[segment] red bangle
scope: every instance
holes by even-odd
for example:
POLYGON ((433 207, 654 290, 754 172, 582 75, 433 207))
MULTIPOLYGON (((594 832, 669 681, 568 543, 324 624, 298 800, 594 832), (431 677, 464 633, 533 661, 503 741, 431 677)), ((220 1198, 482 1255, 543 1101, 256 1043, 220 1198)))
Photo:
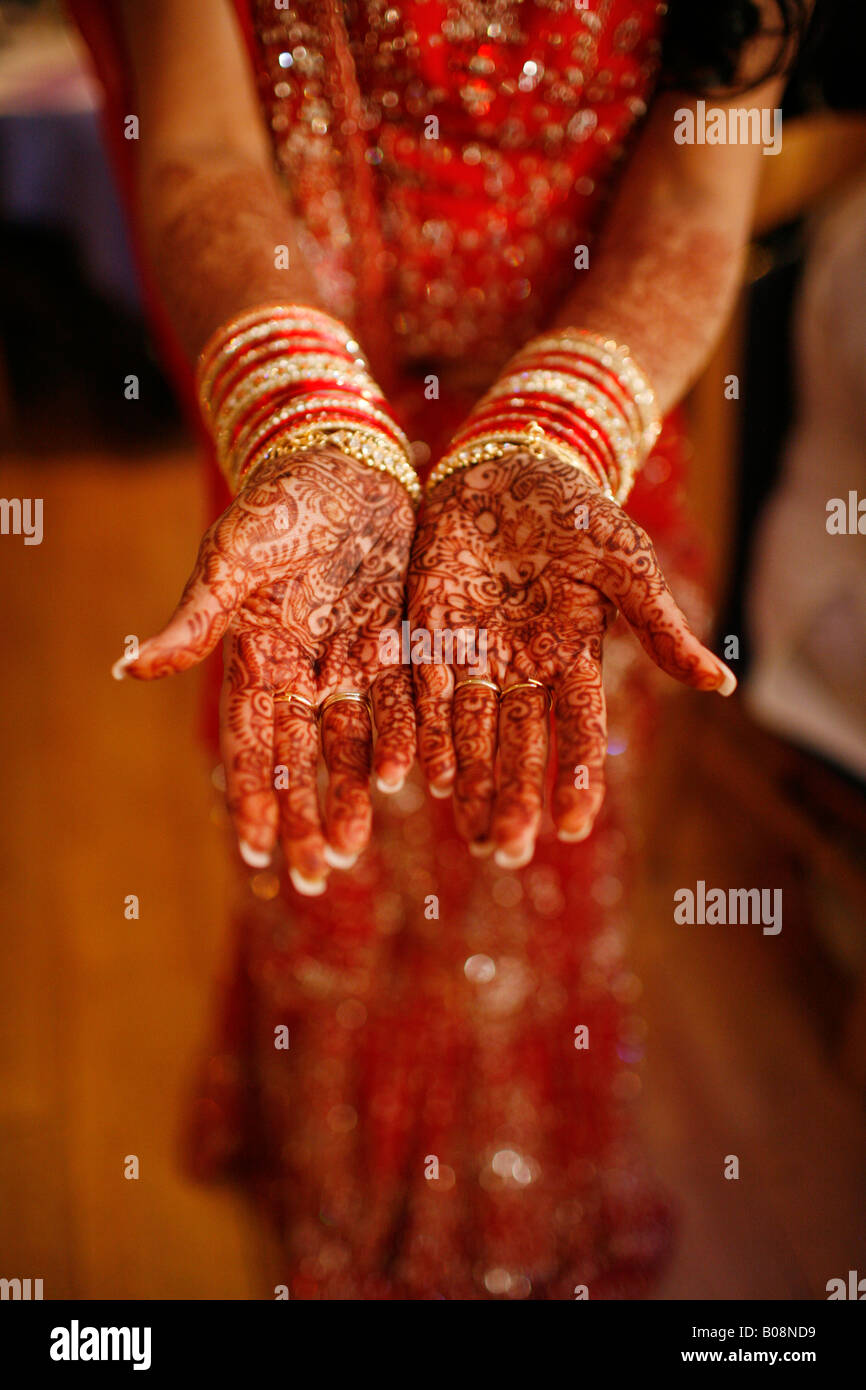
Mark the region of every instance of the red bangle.
MULTIPOLYGON (((210 384, 208 392, 212 415, 216 415, 226 399, 245 377, 271 362, 281 359, 289 359, 297 349, 287 353, 285 346, 285 338, 275 338, 273 350, 265 355, 258 355, 253 363, 247 360, 253 352, 261 354, 262 342, 255 344, 234 361, 230 361, 219 371, 210 384)), ((356 359, 344 351, 310 342, 304 345, 304 355, 309 350, 311 354, 327 356, 347 366, 356 366, 356 359)))
POLYGON ((502 397, 490 401, 473 412, 472 420, 487 419, 503 410, 525 412, 531 417, 536 414, 545 414, 566 430, 580 428, 589 435, 590 443, 604 466, 605 450, 613 462, 613 454, 609 440, 603 430, 594 424, 586 424, 583 416, 578 417, 577 408, 567 405, 560 399, 533 392, 510 398, 502 397), (604 449, 596 440, 601 439, 604 449))
POLYGON ((566 360, 567 364, 560 362, 552 363, 550 354, 531 359, 531 366, 521 363, 518 368, 519 372, 542 370, 555 371, 561 375, 570 377, 579 382, 585 382, 589 380, 603 393, 622 417, 628 428, 632 426, 623 402, 628 400, 612 373, 590 358, 577 359, 575 355, 570 354, 566 360), (603 384, 574 369, 575 360, 582 360, 592 365, 598 373, 603 374, 617 387, 620 394, 618 398, 603 384))
POLYGON ((296 398, 320 395, 345 395, 350 402, 360 397, 389 414, 387 403, 381 394, 365 396, 356 388, 336 384, 325 379, 311 381, 304 380, 290 386, 275 387, 273 391, 257 396, 235 422, 230 436, 231 448, 234 448, 241 433, 259 416, 263 418, 269 413, 296 398))
MULTIPOLYGON (((505 406, 506 417, 522 419, 525 426, 535 420, 541 425, 547 418, 547 432, 560 436, 574 447, 591 455, 591 461, 607 484, 609 473, 616 468, 614 455, 604 434, 594 425, 582 419, 575 420, 573 408, 564 420, 560 419, 548 405, 539 403, 516 405, 510 400, 505 406), (603 449, 595 436, 600 437, 604 445, 603 449)), ((487 408, 473 413, 471 426, 473 433, 477 433, 475 426, 478 421, 488 430, 492 423, 503 417, 502 401, 498 411, 493 410, 493 402, 487 408)), ((467 431, 460 431, 455 438, 455 447, 461 446, 467 431)))
MULTIPOLYGON (((320 325, 322 332, 329 341, 344 343, 334 332, 335 320, 329 315, 316 309, 305 306, 301 309, 297 306, 276 305, 272 306, 263 306, 258 310, 252 310, 238 316, 242 325, 235 330, 238 334, 246 332, 264 323, 288 320, 297 323, 300 311, 304 318, 320 325)), ((198 371, 200 376, 204 374, 211 359, 226 346, 226 330, 224 324, 212 334, 203 347, 198 360, 198 371)), ((317 331, 313 328, 293 330, 299 333, 317 331)))
MULTIPOLYGON (((513 432, 522 435, 526 434, 528 422, 525 417, 504 415, 494 420, 479 424, 456 438, 452 446, 455 451, 468 447, 474 439, 492 434, 507 435, 513 432)), ((554 430, 550 429, 545 431, 553 443, 560 443, 578 453, 604 490, 609 486, 606 472, 600 468, 595 458, 591 456, 587 457, 587 451, 583 445, 573 443, 559 437, 554 430)), ((520 447, 519 441, 515 441, 515 447, 520 447)))
MULTIPOLYGON (((321 408, 311 404, 309 410, 303 411, 292 417, 290 423, 285 420, 276 421, 270 430, 256 438, 253 452, 258 455, 271 438, 290 427, 293 429, 303 424, 314 423, 326 423, 330 420, 348 419, 363 425, 373 425, 375 429, 401 448, 403 447, 395 426, 380 420, 372 420, 368 414, 347 408, 321 408)), ((243 468, 239 476, 244 477, 243 468)))

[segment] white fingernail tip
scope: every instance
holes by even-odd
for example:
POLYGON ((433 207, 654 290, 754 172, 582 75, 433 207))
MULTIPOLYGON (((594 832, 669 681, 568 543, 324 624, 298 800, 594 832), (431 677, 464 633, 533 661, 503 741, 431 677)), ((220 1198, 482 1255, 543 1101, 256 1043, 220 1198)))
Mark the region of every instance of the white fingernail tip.
POLYGON ((393 795, 400 791, 403 787, 405 779, 401 778, 395 782, 388 782, 377 776, 376 781, 376 785, 379 791, 388 795, 393 795))
POLYGON ((257 850, 242 839, 239 843, 239 851, 244 862, 249 866, 255 868, 264 868, 270 863, 271 857, 270 852, 257 850))
POLYGON ((734 693, 738 684, 737 679, 733 672, 729 669, 725 667, 722 683, 717 687, 717 691, 722 697, 727 697, 734 693))
POLYGON ((431 785, 430 790, 432 796, 437 799, 446 799, 452 795, 453 787, 450 785, 446 787, 431 785))
POLYGON ((470 842, 468 846, 470 854, 477 858, 485 858, 492 854, 494 849, 492 842, 486 841, 480 842, 470 842))
POLYGON ((534 851, 534 844, 530 843, 524 850, 512 855, 501 849, 496 850, 494 861, 499 867, 512 870, 524 867, 531 861, 534 851))
POLYGON ((558 839, 564 843, 578 843, 588 838, 592 831, 593 827, 592 822, 575 831, 570 831, 563 829, 558 830, 558 839))
POLYGON ((332 867, 339 869, 349 869, 353 867, 359 856, 359 852, 347 853, 341 852, 326 844, 324 850, 324 857, 327 863, 332 867))
POLYGON ((134 662, 138 658, 127 654, 118 659, 111 667, 111 675, 117 681, 124 680, 126 668, 134 662))
POLYGON ((323 894, 327 885, 324 878, 315 880, 306 878, 295 869, 290 867, 289 874, 292 883, 296 891, 303 896, 317 896, 323 894))

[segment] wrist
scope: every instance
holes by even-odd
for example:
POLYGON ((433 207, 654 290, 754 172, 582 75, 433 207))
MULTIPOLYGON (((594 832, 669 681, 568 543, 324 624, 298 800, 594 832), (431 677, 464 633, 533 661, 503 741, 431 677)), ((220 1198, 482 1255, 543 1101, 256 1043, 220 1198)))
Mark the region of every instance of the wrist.
POLYGON ((226 324, 209 341, 198 360, 197 383, 202 413, 215 441, 217 459, 234 493, 240 491, 255 469, 277 457, 328 443, 362 463, 393 475, 417 503, 421 488, 411 462, 409 446, 349 329, 322 311, 300 306, 273 305, 251 310, 226 324))
POLYGON ((277 446, 267 456, 263 456, 246 476, 239 495, 254 493, 258 489, 271 487, 295 477, 313 485, 324 494, 331 495, 337 483, 363 484, 372 483, 375 477, 380 490, 383 486, 393 495, 395 506, 406 504, 406 489, 392 476, 382 470, 372 469, 368 461, 354 458, 330 438, 322 442, 308 445, 294 441, 282 447, 277 446))
POLYGON ((428 480, 428 491, 456 469, 502 456, 509 446, 524 446, 536 455, 546 450, 596 482, 609 497, 621 503, 626 500, 638 470, 656 440, 661 424, 653 390, 626 348, 593 333, 565 330, 533 339, 515 356, 469 417, 428 480))
POLYGON ((564 467, 606 496, 613 498, 613 494, 589 458, 577 449, 563 446, 559 441, 547 437, 536 421, 522 429, 517 424, 509 430, 507 418, 501 428, 488 430, 483 428, 462 436, 459 445, 453 445, 432 471, 427 483, 427 494, 431 494, 441 481, 459 471, 484 463, 494 463, 518 453, 524 453, 528 459, 541 464, 555 460, 559 468, 564 467))
POLYGON ((342 426, 330 419, 324 426, 313 423, 280 432, 251 458, 240 482, 241 489, 261 480, 263 476, 285 475, 309 460, 310 453, 328 451, 344 460, 349 460, 369 471, 389 476, 402 491, 408 494, 414 507, 420 499, 421 491, 417 476, 403 453, 376 429, 359 426, 350 421, 342 426))

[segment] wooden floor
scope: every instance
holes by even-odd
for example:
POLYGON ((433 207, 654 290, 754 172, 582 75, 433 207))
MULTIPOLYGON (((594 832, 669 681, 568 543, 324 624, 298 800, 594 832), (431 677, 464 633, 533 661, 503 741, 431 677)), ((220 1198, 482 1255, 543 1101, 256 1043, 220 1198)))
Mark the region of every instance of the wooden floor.
MULTIPOLYGON (((179 1176, 174 1139, 183 1090, 205 1028, 223 942, 229 882, 221 829, 212 820, 211 769, 196 739, 197 675, 146 687, 112 682, 108 672, 126 634, 146 636, 168 615, 193 556, 202 513, 195 462, 184 452, 131 462, 95 457, 5 460, 3 495, 44 497, 45 537, 40 547, 0 537, 3 793, 0 815, 4 921, 0 991, 0 1276, 43 1278, 46 1298, 248 1298, 273 1296, 262 1239, 235 1194, 196 1188, 179 1176), (140 1181, 124 1180, 124 1159, 139 1156, 140 1181), (124 919, 124 898, 140 897, 140 919, 124 919)), ((827 1279, 866 1266, 862 1204, 866 1134, 857 1069, 844 1045, 849 1012, 857 1012, 857 960, 844 969, 813 935, 816 914, 846 942, 851 910, 844 862, 836 894, 831 863, 810 865, 807 837, 796 851, 765 822, 746 774, 735 776, 739 716, 687 697, 677 707, 647 796, 654 813, 633 944, 650 1038, 642 1101, 648 1140, 682 1207, 678 1252, 660 1296, 675 1298, 822 1298, 827 1279), (694 883, 694 862, 704 864, 707 883, 780 886, 791 906, 781 938, 765 937, 754 927, 673 927, 672 891, 694 883), (739 1181, 722 1176, 728 1154, 740 1157, 739 1181), (683 755, 705 733, 712 756, 683 755)))
MULTIPOLYGON (((852 1056, 851 1041, 862 1032, 864 882, 853 862, 816 867, 825 853, 824 840, 788 822, 801 808, 788 802, 778 806, 742 745, 765 767, 772 762, 774 740, 754 739, 737 708, 685 696, 684 709, 670 711, 658 762, 660 814, 650 820, 645 883, 635 925, 632 958, 643 985, 649 1040, 643 1115, 655 1162, 682 1206, 678 1259, 658 1295, 667 1298, 822 1299, 828 1279, 866 1265, 866 1126, 863 1109, 863 1053, 852 1056), (764 935, 757 925, 676 925, 670 920, 676 888, 695 887, 695 864, 708 886, 781 887, 784 921, 780 935, 764 935), (723 1176, 728 1155, 739 1158, 739 1180, 723 1176)), ((808 768, 809 759, 784 756, 785 767, 808 768)), ((653 804, 655 788, 644 790, 653 804)))

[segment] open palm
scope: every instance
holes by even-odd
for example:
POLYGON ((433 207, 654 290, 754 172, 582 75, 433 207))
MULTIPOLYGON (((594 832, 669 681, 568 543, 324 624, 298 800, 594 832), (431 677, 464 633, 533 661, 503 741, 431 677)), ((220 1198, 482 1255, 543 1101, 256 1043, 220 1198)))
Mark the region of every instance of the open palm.
POLYGON ((529 685, 498 702, 494 692, 478 682, 459 689, 469 672, 456 665, 431 664, 414 667, 420 762, 435 794, 453 792, 457 827, 479 854, 496 850, 499 862, 516 868, 531 857, 541 815, 548 750, 548 690, 555 714, 557 763, 552 812, 561 839, 578 841, 588 835, 604 797, 604 764, 607 740, 602 673, 603 638, 615 611, 621 611, 648 653, 667 674, 696 688, 730 693, 736 683, 730 671, 697 640, 670 592, 646 533, 586 476, 564 462, 516 450, 504 458, 454 473, 436 487, 414 541, 409 578, 409 610, 413 627, 476 630, 478 646, 486 646, 486 673, 503 690, 525 681, 541 681, 547 691, 529 685))
POLYGON ((321 892, 330 865, 348 866, 368 841, 371 818, 369 782, 372 765, 383 790, 397 789, 414 759, 415 729, 410 681, 404 670, 379 664, 380 633, 399 624, 414 517, 406 492, 394 479, 329 449, 317 449, 263 466, 206 534, 177 610, 161 633, 142 644, 137 660, 118 663, 117 673, 149 680, 190 668, 225 640, 225 677, 221 701, 221 741, 229 805, 247 863, 265 864, 279 835, 295 886, 300 892, 321 892), (329 695, 349 691, 371 695, 377 733, 374 753, 370 716, 364 704, 339 701, 324 711, 320 730, 313 710, 329 695), (316 785, 320 739, 329 777, 324 814, 320 812, 316 785), (274 696, 289 689, 303 701, 274 701, 274 696))

